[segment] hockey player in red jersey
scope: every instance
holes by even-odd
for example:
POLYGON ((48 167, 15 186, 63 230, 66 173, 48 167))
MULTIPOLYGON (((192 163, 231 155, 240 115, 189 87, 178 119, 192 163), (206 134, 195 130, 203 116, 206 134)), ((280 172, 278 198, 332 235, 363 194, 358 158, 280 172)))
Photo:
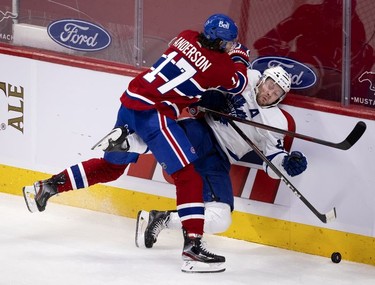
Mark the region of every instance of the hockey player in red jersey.
MULTIPOLYGON (((246 68, 249 64, 249 50, 237 42, 238 28, 232 19, 222 14, 214 14, 207 19, 202 33, 188 30, 182 32, 171 42, 169 47, 156 63, 150 68, 137 76, 130 82, 127 90, 123 93, 115 127, 122 127, 119 136, 125 136, 129 133, 137 133, 147 145, 163 168, 173 179, 176 186, 177 200, 177 209, 182 222, 184 235, 183 260, 183 271, 211 272, 224 270, 225 257, 213 254, 207 250, 201 242, 204 220, 204 205, 202 191, 203 184, 201 176, 196 172, 192 163, 199 158, 182 128, 177 124, 176 119, 184 108, 199 100, 201 94, 208 89, 217 89, 236 94, 241 93, 247 84, 246 68)), ((48 199, 55 194, 115 180, 123 174, 128 164, 137 161, 140 154, 117 151, 108 151, 112 145, 108 145, 103 158, 94 158, 72 166, 46 180, 35 182, 33 189, 25 186, 24 194, 29 210, 44 211, 48 199)))

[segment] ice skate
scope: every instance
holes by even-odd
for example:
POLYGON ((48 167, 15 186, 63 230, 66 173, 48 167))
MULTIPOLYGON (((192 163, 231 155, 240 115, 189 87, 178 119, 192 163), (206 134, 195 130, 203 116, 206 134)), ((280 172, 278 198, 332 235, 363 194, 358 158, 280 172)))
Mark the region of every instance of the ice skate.
POLYGON ((127 138, 129 134, 127 127, 123 126, 124 127, 119 127, 115 128, 91 148, 93 150, 100 149, 107 152, 121 151, 125 151, 126 152, 129 148, 129 144, 127 138))
POLYGON ((147 226, 144 231, 144 246, 147 248, 152 248, 154 243, 156 243, 158 235, 163 229, 167 228, 167 224, 170 218, 170 215, 171 211, 159 211, 153 210, 149 212, 148 222, 147 226))
POLYGON ((64 175, 57 175, 49 179, 35 182, 33 186, 27 186, 23 187, 23 193, 26 204, 30 212, 40 212, 44 211, 47 203, 48 199, 58 193, 57 189, 57 185, 65 183, 65 179, 64 175))
POLYGON ((183 264, 181 270, 188 273, 208 273, 221 272, 225 271, 225 257, 213 254, 207 250, 201 240, 201 235, 188 236, 185 230, 183 230, 184 240, 184 246, 182 254, 183 264))

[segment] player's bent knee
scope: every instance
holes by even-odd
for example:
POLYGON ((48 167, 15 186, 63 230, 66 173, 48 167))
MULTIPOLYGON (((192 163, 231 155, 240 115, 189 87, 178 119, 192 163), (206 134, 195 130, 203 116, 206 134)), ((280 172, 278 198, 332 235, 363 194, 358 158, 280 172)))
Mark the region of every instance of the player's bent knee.
POLYGON ((204 232, 209 234, 213 234, 225 232, 229 227, 232 223, 231 210, 229 205, 225 203, 215 202, 206 202, 205 205, 205 217, 204 232))

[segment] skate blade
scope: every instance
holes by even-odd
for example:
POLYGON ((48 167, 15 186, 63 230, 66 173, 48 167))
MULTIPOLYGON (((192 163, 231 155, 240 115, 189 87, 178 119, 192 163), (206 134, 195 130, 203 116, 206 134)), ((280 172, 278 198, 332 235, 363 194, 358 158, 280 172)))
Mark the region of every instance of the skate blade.
POLYGON ((110 140, 111 141, 115 141, 120 138, 120 137, 122 134, 122 130, 118 128, 115 128, 108 134, 104 137, 91 148, 91 150, 94 150, 99 149, 104 151, 104 150, 108 148, 110 140))
POLYGON ((225 271, 225 263, 207 263, 196 261, 183 261, 182 268, 181 266, 181 271, 187 273, 217 273, 225 271))
POLYGON ((136 246, 140 248, 146 248, 145 244, 145 240, 144 235, 146 229, 148 225, 149 217, 149 212, 141 210, 141 211, 138 212, 136 225, 135 242, 136 246))
POLYGON ((35 199, 36 192, 34 186, 27 186, 23 187, 23 195, 28 209, 31 213, 38 212, 39 212, 35 199))

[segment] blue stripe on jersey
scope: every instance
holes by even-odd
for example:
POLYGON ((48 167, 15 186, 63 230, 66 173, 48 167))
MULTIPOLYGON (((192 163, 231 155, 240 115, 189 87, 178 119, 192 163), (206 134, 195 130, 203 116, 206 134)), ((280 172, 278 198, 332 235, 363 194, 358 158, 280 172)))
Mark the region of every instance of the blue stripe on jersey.
POLYGON ((196 215, 203 216, 204 219, 204 205, 202 202, 202 206, 197 206, 197 205, 190 207, 182 208, 177 207, 178 209, 178 213, 182 221, 183 219, 184 221, 184 217, 193 216, 198 216, 196 215))
POLYGON ((159 66, 162 62, 164 62, 167 56, 164 54, 153 64, 153 66, 149 69, 153 70, 159 66))
POLYGON ((78 166, 79 165, 75 165, 70 167, 73 174, 74 180, 76 184, 77 189, 83 188, 85 187, 84 184, 83 180, 82 175, 78 166))
MULTIPOLYGON (((176 88, 179 92, 178 93, 183 96, 194 97, 195 97, 202 94, 206 89, 201 87, 197 82, 192 80, 192 78, 189 79, 184 81, 177 85, 176 88)), ((171 62, 170 62, 162 69, 161 74, 163 79, 167 82, 179 76, 181 76, 183 71, 173 63, 171 62)))
POLYGON ((206 89, 201 87, 196 81, 190 80, 188 80, 177 86, 178 91, 180 91, 180 95, 182 93, 186 96, 190 97, 190 98, 198 96, 202 96, 201 95, 206 89))

